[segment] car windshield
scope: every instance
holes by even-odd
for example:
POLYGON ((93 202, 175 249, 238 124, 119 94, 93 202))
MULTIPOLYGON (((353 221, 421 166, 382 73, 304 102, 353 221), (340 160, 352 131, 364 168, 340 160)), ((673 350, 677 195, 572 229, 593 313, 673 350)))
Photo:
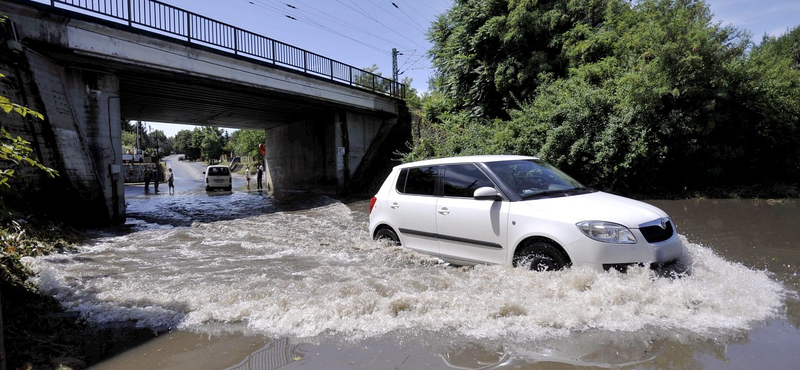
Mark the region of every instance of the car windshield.
POLYGON ((528 199, 536 197, 556 195, 569 195, 593 191, 586 188, 576 180, 567 175, 551 165, 541 160, 532 159, 530 160, 519 160, 492 162, 485 163, 506 185, 524 199, 528 199))

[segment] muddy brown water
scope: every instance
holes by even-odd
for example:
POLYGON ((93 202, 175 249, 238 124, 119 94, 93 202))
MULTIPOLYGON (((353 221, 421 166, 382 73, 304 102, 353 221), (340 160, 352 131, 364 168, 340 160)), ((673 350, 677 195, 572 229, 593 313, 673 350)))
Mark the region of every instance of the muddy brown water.
POLYGON ((647 269, 634 269, 625 274, 595 272, 579 269, 539 274, 503 266, 453 267, 428 257, 372 241, 367 234, 367 200, 347 201, 305 194, 272 195, 246 190, 242 179, 236 179, 234 192, 203 192, 197 170, 189 164, 172 162, 176 173, 176 194, 153 194, 131 185, 126 191, 129 220, 123 229, 95 231, 78 253, 49 256, 28 261, 38 274, 35 283, 71 311, 99 327, 134 326, 150 334, 131 342, 120 339, 113 356, 91 365, 91 369, 554 369, 577 368, 686 369, 796 369, 800 359, 800 302, 800 203, 796 200, 648 200, 671 215, 687 247, 691 274, 677 278, 660 278, 647 269))

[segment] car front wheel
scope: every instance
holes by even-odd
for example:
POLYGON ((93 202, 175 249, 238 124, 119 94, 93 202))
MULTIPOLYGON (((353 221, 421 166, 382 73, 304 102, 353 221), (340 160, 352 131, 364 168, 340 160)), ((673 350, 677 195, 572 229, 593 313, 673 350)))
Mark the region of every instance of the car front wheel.
POLYGON ((527 243, 515 257, 514 262, 514 266, 526 266, 528 269, 536 271, 554 271, 561 270, 572 265, 567 255, 557 247, 548 242, 542 241, 534 241, 527 243))
POLYGON ((379 241, 387 241, 390 245, 394 245, 398 246, 401 245, 398 235, 390 228, 385 227, 378 230, 375 234, 374 240, 379 241))

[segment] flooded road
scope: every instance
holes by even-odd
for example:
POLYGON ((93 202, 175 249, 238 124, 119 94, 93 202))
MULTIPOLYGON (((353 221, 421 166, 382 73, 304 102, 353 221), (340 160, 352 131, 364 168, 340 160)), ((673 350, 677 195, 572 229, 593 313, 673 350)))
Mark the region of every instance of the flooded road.
POLYGON ((372 241, 368 234, 368 200, 347 203, 323 196, 292 194, 274 196, 245 189, 244 179, 234 178, 234 192, 204 192, 199 168, 189 163, 170 161, 176 173, 176 194, 169 196, 163 183, 158 195, 133 186, 126 188, 128 220, 124 228, 94 231, 78 253, 47 256, 31 261, 37 286, 92 323, 103 326, 128 323, 163 334, 91 367, 97 369, 556 369, 581 367, 651 369, 795 369, 800 360, 800 306, 797 295, 800 285, 800 204, 796 201, 711 200, 649 201, 672 215, 687 247, 691 274, 676 278, 663 278, 646 269, 601 273, 576 268, 558 272, 538 273, 503 266, 453 267, 426 256, 372 241))

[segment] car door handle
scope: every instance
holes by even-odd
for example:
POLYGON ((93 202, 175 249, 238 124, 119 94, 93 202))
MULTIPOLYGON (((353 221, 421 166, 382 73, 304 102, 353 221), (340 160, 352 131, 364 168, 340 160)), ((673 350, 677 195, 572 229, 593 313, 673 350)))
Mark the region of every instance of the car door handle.
POLYGON ((390 207, 390 208, 394 209, 398 209, 399 208, 399 204, 397 203, 392 203, 390 207))
POLYGON ((450 212, 448 208, 444 207, 437 212, 443 215, 448 215, 450 212))

